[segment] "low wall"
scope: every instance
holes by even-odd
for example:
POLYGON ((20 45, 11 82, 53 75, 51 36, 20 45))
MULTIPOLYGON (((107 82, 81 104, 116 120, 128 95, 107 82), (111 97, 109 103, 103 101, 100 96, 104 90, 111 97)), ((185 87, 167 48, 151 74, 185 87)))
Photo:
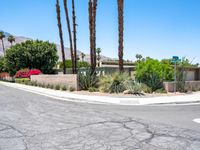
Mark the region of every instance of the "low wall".
MULTIPOLYGON (((186 81, 185 84, 185 89, 188 91, 200 91, 200 81, 186 81)), ((167 92, 174 92, 174 88, 175 82, 164 82, 164 87, 167 92)))
POLYGON ((57 84, 69 86, 73 87, 75 90, 79 90, 78 82, 78 78, 77 75, 73 74, 68 74, 64 75, 32 75, 31 77, 31 81, 37 81, 37 83, 48 84, 52 84, 56 85, 57 84))

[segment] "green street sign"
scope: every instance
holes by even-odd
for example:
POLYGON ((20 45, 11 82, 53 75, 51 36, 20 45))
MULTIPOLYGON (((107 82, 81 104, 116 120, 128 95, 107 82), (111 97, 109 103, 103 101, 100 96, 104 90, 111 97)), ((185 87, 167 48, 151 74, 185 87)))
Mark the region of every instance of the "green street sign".
POLYGON ((177 56, 173 56, 171 61, 172 63, 176 63, 180 61, 179 57, 177 56))

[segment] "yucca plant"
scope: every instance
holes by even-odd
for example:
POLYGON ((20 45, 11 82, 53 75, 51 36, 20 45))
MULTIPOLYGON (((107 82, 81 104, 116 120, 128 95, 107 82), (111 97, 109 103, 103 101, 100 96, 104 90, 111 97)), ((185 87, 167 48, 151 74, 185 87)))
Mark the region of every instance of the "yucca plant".
POLYGON ((92 72, 89 68, 89 70, 85 71, 87 72, 79 73, 79 84, 82 90, 88 90, 90 88, 94 88, 98 87, 98 78, 95 71, 93 74, 92 72))
POLYGON ((126 74, 114 73, 116 74, 110 75, 105 76, 100 79, 100 91, 108 93, 121 93, 125 91, 126 89, 126 88, 125 84, 127 80, 130 80, 130 77, 126 74))

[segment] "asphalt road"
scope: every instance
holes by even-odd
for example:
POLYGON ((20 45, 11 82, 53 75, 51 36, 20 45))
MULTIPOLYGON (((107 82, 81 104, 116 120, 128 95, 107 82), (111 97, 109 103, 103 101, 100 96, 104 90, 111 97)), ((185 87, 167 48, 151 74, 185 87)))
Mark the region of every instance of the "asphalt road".
POLYGON ((82 103, 74 103, 65 101, 61 101, 35 94, 0 85, 0 150, 95 150, 133 150, 137 149, 146 150, 200 150, 200 124, 191 121, 196 118, 200 118, 200 105, 168 106, 126 106, 104 105, 98 105, 82 103))

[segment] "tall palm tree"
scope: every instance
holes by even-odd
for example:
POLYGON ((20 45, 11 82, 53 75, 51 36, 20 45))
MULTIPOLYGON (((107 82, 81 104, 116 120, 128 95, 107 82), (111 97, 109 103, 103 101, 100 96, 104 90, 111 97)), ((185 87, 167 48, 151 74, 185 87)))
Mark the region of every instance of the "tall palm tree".
POLYGON ((96 16, 97 4, 97 0, 93 0, 93 47, 94 53, 93 51, 94 55, 94 59, 93 57, 94 61, 94 65, 96 69, 96 16))
POLYGON ((90 49, 91 65, 91 72, 94 73, 96 68, 96 16, 97 4, 97 0, 89 0, 89 4, 88 2, 89 6, 88 8, 89 14, 89 22, 90 38, 90 49))
POLYGON ((14 43, 15 41, 15 37, 12 35, 11 34, 8 38, 9 43, 10 42, 12 48, 13 41, 14 43))
POLYGON ((84 61, 84 59, 86 55, 83 53, 80 54, 80 56, 83 63, 84 61))
POLYGON ((70 48, 71 55, 72 67, 72 71, 74 75, 75 72, 74 57, 73 45, 72 38, 71 29, 69 15, 68 9, 67 0, 63 0, 65 12, 66 18, 68 29, 69 38, 70 48))
POLYGON ((76 36, 76 24, 77 26, 76 22, 75 9, 75 5, 74 0, 72 0, 72 11, 73 25, 73 34, 74 48, 74 66, 75 68, 74 69, 76 75, 77 71, 77 52, 76 39, 77 41, 76 36))
POLYGON ((92 0, 89 0, 88 5, 89 19, 89 24, 90 38, 90 57, 91 69, 93 73, 94 68, 93 70, 94 66, 93 68, 94 65, 93 60, 94 55, 93 52, 93 16, 92 18, 93 14, 93 9, 92 11, 93 7, 93 3, 92 0))
POLYGON ((63 67, 63 74, 66 74, 66 70, 65 57, 64 45, 63 36, 62 28, 61 21, 60 9, 59 0, 56 0, 56 5, 57 19, 59 32, 60 42, 62 55, 63 67))
POLYGON ((124 11, 124 0, 117 0, 118 4, 118 24, 119 40, 118 50, 119 62, 119 68, 120 72, 123 72, 124 68, 123 67, 123 50, 124 52, 123 47, 124 49, 123 44, 124 28, 124 13, 123 15, 124 11))
POLYGON ((100 62, 101 58, 100 54, 101 52, 101 48, 97 48, 96 50, 97 56, 97 63, 98 61, 97 66, 100 67, 100 62))
POLYGON ((5 54, 5 49, 3 40, 5 37, 4 31, 3 33, 1 30, 0 35, 0 39, 2 43, 3 54, 4 52, 5 54))

